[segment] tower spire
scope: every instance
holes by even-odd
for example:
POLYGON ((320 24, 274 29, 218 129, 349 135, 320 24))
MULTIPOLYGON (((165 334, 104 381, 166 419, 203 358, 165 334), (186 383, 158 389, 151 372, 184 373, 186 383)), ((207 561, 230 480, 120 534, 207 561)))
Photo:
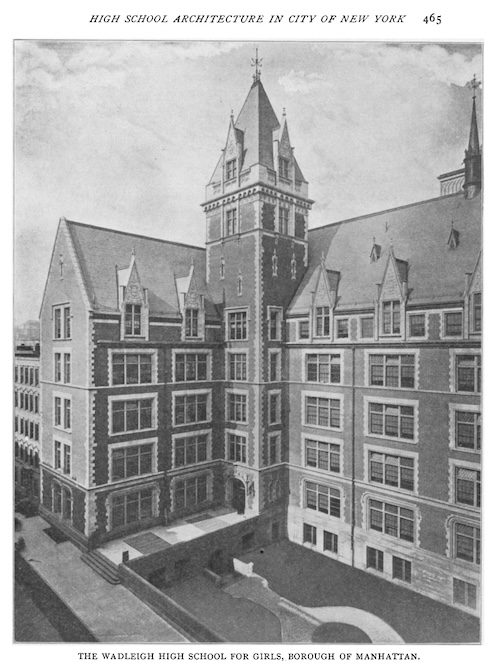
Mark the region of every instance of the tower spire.
POLYGON ((256 49, 256 57, 251 60, 251 63, 252 67, 255 67, 255 72, 253 76, 254 84, 258 81, 260 81, 260 77, 261 73, 260 67, 262 64, 262 59, 259 59, 258 54, 258 46, 256 49))
POLYGON ((464 161, 465 167, 465 175, 464 188, 466 198, 473 198, 481 189, 481 150, 478 130, 476 108, 476 89, 480 86, 481 82, 476 79, 475 73, 468 86, 473 90, 472 102, 472 110, 468 149, 465 152, 465 157, 464 161))

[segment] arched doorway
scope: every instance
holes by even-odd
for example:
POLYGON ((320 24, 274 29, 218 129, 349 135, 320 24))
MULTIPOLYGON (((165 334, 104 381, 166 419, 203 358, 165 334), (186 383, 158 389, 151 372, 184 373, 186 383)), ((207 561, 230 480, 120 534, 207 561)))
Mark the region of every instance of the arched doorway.
POLYGON ((245 484, 240 480, 236 478, 233 478, 232 495, 232 505, 236 510, 238 514, 244 514, 245 510, 246 499, 245 484))

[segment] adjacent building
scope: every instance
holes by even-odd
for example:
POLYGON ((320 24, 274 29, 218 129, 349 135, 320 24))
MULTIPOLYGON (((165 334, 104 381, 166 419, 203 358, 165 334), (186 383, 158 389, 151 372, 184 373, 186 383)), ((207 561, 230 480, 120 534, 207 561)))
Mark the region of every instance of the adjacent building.
POLYGON ((441 176, 441 196, 426 201, 308 230, 308 216, 313 203, 291 143, 287 119, 276 117, 258 72, 236 121, 231 115, 226 142, 205 191, 206 248, 194 247, 64 220, 60 220, 41 310, 42 456, 41 513, 85 547, 217 507, 230 506, 250 517, 270 541, 283 537, 473 613, 479 611, 481 446, 481 154, 474 101, 465 168, 441 176))

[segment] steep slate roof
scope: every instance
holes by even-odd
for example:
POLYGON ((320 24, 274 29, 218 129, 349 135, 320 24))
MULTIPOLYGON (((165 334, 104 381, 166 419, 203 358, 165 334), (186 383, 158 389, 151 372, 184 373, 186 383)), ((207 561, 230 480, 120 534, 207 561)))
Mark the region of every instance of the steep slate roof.
POLYGON ((89 225, 75 222, 66 221, 73 242, 88 292, 95 309, 116 311, 118 307, 117 298, 117 267, 122 269, 129 266, 133 250, 135 250, 135 259, 142 286, 148 289, 148 298, 151 315, 180 317, 175 278, 189 275, 192 260, 196 270, 198 290, 205 295, 206 318, 218 316, 208 293, 205 281, 206 251, 201 248, 89 225))
POLYGON ((481 239, 481 203, 479 199, 465 199, 463 194, 459 193, 332 224, 309 231, 309 267, 287 311, 289 315, 306 313, 311 308, 311 293, 315 288, 316 269, 320 266, 323 251, 326 269, 340 271, 336 309, 349 309, 373 306, 376 295, 376 284, 382 282, 387 264, 391 242, 402 281, 407 271, 409 294, 408 305, 460 300, 463 295, 465 283, 465 272, 473 272, 480 251, 481 239), (454 227, 459 233, 459 246, 451 250, 448 243, 452 221, 454 227), (383 247, 379 260, 371 263, 370 256, 374 239, 383 247))

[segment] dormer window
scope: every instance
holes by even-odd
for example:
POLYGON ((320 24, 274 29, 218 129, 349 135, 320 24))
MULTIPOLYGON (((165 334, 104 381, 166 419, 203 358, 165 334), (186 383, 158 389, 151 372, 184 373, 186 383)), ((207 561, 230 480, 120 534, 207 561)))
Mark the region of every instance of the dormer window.
POLYGON ((279 159, 279 177, 285 179, 290 179, 289 164, 289 160, 281 157, 279 159))
POLYGON ((237 163, 236 159, 232 159, 226 162, 226 180, 231 180, 236 178, 237 163))
POLYGON ((400 316, 401 318, 400 309, 400 301, 395 300, 393 301, 385 301, 382 305, 382 333, 385 335, 399 335, 401 331, 400 326, 400 316))
POLYGON ((330 311, 329 307, 317 307, 316 310, 316 336, 321 337, 330 335, 330 311))
POLYGON ((125 336, 141 336, 141 314, 142 306, 137 304, 125 304, 125 336))
POLYGON ((198 309, 186 309, 185 316, 185 333, 186 337, 192 337, 190 338, 198 337, 198 321, 199 323, 198 314, 199 313, 198 309))

